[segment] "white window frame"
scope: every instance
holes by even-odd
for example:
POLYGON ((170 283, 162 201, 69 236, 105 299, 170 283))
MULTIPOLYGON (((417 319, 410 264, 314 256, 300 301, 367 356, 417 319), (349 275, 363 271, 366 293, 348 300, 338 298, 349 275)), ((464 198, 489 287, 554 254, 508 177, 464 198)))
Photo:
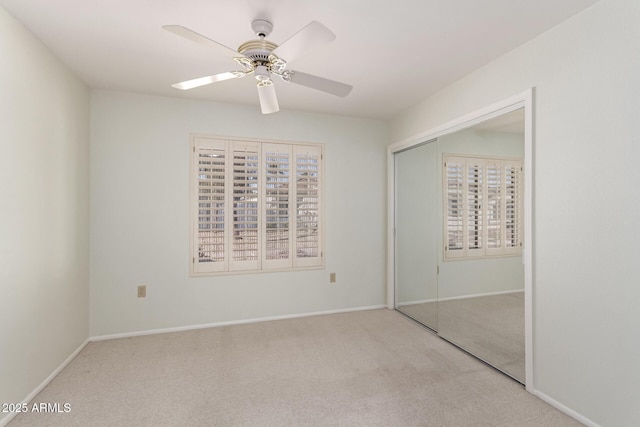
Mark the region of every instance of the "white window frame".
POLYGON ((521 255, 523 243, 523 196, 524 182, 523 159, 497 157, 469 156, 462 156, 454 154, 443 154, 442 170, 443 206, 443 229, 444 253, 443 257, 444 261, 521 255), (457 233, 458 237, 451 238, 449 233, 457 233))
POLYGON ((324 144, 301 143, 286 141, 256 140, 193 134, 190 139, 190 248, 189 255, 190 275, 195 276, 317 269, 324 268, 324 144), (210 159, 202 157, 208 152, 217 165, 212 166, 217 172, 203 171, 210 159), (215 236, 202 237, 202 225, 218 230, 215 236), (215 241, 220 245, 203 250, 205 238, 208 244, 215 241), (279 251, 275 242, 283 240, 286 242, 279 251), (277 227, 285 232, 274 231, 277 227), (209 199, 201 200, 201 196, 209 199))

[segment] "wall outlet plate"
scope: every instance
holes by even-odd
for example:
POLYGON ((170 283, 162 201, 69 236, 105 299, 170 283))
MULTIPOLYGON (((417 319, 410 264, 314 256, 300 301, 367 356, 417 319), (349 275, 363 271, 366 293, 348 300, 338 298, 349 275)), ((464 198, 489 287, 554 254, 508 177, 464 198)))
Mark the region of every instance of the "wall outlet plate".
POLYGON ((146 285, 139 285, 137 289, 137 294, 138 298, 142 298, 146 297, 146 285))

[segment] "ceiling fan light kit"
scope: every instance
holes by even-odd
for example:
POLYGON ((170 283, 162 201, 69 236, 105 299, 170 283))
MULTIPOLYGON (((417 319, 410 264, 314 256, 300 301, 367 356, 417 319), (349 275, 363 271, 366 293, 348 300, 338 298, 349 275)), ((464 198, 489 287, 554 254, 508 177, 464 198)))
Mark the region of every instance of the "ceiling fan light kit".
POLYGON ((343 97, 350 93, 353 86, 320 77, 288 69, 284 57, 291 61, 321 45, 334 40, 335 36, 328 28, 316 21, 313 21, 293 35, 280 46, 265 39, 273 29, 272 23, 263 19, 257 19, 252 22, 252 29, 259 38, 245 42, 236 51, 189 29, 178 25, 169 25, 162 27, 166 30, 192 41, 210 46, 222 53, 233 58, 243 69, 243 71, 231 71, 198 78, 171 85, 176 89, 186 90, 234 78, 241 78, 253 73, 257 81, 257 88, 262 114, 268 114, 280 111, 272 75, 280 77, 283 81, 311 88, 338 96, 343 97))

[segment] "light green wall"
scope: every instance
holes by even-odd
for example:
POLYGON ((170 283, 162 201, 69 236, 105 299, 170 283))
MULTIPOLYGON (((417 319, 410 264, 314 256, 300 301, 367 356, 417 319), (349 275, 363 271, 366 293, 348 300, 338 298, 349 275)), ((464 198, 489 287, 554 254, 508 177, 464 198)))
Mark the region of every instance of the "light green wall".
POLYGON ((439 193, 437 176, 438 154, 437 144, 432 142, 395 154, 395 191, 396 203, 395 210, 396 244, 395 251, 396 297, 398 305, 413 304, 437 299, 437 287, 438 237, 441 233, 437 199, 439 193))
POLYGON ((285 111, 272 115, 261 115, 257 107, 250 107, 94 90, 92 94, 91 144, 91 332, 94 336, 304 313, 384 305, 385 300, 386 254, 386 162, 387 124, 380 121, 285 111), (189 235, 189 133, 325 143, 326 269, 319 270, 190 278, 188 274, 189 235), (136 286, 147 284, 147 298, 136 299, 136 286), (337 273, 337 283, 329 284, 329 272, 337 273))
MULTIPOLYGON (((89 91, 39 41, 0 7, 0 279, 0 403, 19 403, 34 390, 88 338, 89 306, 89 91)), ((0 412, 0 425, 5 418, 6 414, 0 412)))

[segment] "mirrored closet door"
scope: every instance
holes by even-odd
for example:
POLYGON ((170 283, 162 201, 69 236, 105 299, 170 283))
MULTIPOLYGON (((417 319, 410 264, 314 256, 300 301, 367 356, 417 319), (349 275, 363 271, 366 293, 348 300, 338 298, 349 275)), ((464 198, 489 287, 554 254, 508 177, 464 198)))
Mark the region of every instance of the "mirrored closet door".
POLYGON ((395 154, 395 174, 396 248, 396 307, 400 311, 436 331, 438 314, 437 299, 437 272, 438 230, 433 226, 438 220, 438 213, 435 201, 438 193, 437 186, 437 148, 435 143, 429 142, 395 154))
POLYGON ((522 251, 523 235, 523 197, 524 117, 522 108, 394 154, 395 180, 395 251, 396 309, 435 331, 438 335, 524 384, 525 375, 524 274, 522 251))

